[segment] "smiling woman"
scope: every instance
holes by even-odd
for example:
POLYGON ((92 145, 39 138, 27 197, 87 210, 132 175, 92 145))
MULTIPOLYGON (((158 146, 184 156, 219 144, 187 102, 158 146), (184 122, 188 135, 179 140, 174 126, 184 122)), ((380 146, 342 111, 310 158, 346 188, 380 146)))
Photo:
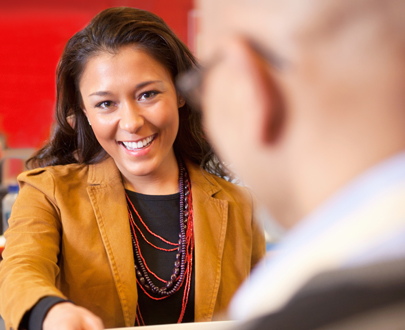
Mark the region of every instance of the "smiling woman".
POLYGON ((122 47, 116 54, 103 53, 92 58, 87 64, 80 81, 80 91, 82 96, 84 111, 91 125, 96 138, 105 151, 113 158, 123 178, 125 187, 140 193, 151 194, 170 194, 178 192, 178 167, 173 147, 178 132, 179 120, 178 109, 186 103, 177 93, 170 72, 161 64, 140 48, 132 46, 122 47))
POLYGON ((58 65, 56 123, 49 141, 27 164, 33 169, 18 176, 21 188, 9 221, 10 226, 6 234, 7 243, 0 268, 0 311, 8 328, 41 329, 55 329, 62 323, 66 329, 99 329, 111 327, 199 321, 210 321, 214 316, 225 312, 232 295, 264 253, 263 232, 253 219, 252 199, 247 190, 222 179, 225 172, 203 135, 200 114, 177 92, 174 82, 177 75, 197 66, 192 54, 159 17, 148 12, 132 8, 109 8, 96 16, 87 27, 73 36, 67 44, 58 65))

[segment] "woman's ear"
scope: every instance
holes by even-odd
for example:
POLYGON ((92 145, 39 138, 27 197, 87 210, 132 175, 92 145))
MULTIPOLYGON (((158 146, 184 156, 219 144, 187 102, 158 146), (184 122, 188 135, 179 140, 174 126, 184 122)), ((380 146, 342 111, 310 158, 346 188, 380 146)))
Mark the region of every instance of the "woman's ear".
POLYGON ((255 123, 258 141, 264 144, 272 144, 276 142, 281 135, 284 127, 285 111, 282 95, 280 91, 280 87, 277 82, 274 75, 275 69, 263 58, 253 50, 249 43, 240 38, 238 41, 241 56, 244 62, 246 72, 248 72, 250 82, 255 91, 255 107, 251 109, 252 115, 255 119, 255 123))
POLYGON ((179 95, 177 98, 178 108, 180 108, 184 106, 185 105, 185 101, 183 97, 179 95))
POLYGON ((69 110, 67 115, 66 120, 70 126, 74 129, 75 128, 76 118, 75 114, 74 114, 73 110, 69 110))

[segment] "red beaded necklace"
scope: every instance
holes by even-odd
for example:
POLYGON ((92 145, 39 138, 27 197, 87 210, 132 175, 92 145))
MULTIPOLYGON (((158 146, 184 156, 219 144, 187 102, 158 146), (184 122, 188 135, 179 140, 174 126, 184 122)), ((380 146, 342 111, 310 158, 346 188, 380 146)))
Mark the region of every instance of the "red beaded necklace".
MULTIPOLYGON (((134 253, 136 278, 138 285, 149 298, 156 300, 161 300, 167 298, 179 290, 185 282, 181 312, 177 323, 181 323, 184 316, 188 301, 191 283, 191 278, 193 262, 194 237, 193 228, 193 211, 192 202, 191 185, 188 178, 188 174, 181 160, 179 159, 180 214, 180 231, 178 243, 173 243, 152 232, 144 222, 127 195, 126 196, 128 203, 128 210, 134 253), (156 249, 169 252, 178 250, 175 259, 173 272, 169 280, 165 281, 155 274, 148 266, 141 252, 138 241, 141 237, 147 243, 156 249), (157 246, 148 241, 137 224, 135 222, 131 211, 131 207, 142 225, 149 233, 157 238, 164 243, 176 247, 172 248, 165 248, 157 246), (151 276, 164 284, 161 288, 157 286, 151 281, 151 276)), ((143 321, 140 309, 138 303, 137 308, 136 319, 137 325, 145 325, 143 321)))

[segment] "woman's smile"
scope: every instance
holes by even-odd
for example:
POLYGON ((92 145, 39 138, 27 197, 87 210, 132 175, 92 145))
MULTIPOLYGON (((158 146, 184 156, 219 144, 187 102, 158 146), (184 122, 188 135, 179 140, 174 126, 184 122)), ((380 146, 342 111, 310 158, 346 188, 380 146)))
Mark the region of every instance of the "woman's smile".
POLYGON ((125 150, 128 154, 135 157, 139 157, 147 155, 152 148, 155 140, 157 136, 157 134, 155 134, 136 141, 118 141, 118 145, 119 143, 125 150))
POLYGON ((121 143, 126 149, 130 151, 143 149, 151 145, 156 136, 156 134, 153 135, 137 141, 120 141, 117 143, 121 143))

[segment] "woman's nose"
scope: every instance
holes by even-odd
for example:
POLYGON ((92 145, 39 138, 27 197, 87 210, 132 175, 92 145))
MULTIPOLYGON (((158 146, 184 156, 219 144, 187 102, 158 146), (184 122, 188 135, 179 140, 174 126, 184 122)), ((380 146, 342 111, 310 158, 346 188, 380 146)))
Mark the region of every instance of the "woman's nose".
POLYGON ((135 102, 127 102, 125 103, 124 103, 122 108, 120 122, 120 128, 132 134, 135 133, 143 126, 144 122, 144 118, 135 102))

